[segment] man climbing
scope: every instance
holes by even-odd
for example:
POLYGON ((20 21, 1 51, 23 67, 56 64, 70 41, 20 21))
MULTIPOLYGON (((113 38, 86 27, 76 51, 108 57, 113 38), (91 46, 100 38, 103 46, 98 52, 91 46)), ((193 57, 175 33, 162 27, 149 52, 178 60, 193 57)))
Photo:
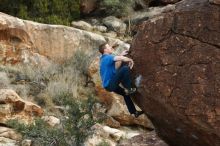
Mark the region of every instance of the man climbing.
POLYGON ((131 83, 130 73, 130 69, 132 69, 134 64, 133 60, 127 57, 123 56, 127 54, 124 51, 123 55, 118 55, 119 56, 112 55, 113 51, 113 48, 107 43, 105 43, 99 46, 99 52, 102 54, 100 58, 100 73, 103 87, 108 91, 117 93, 118 94, 123 96, 129 112, 137 118, 138 117, 145 112, 141 111, 137 111, 130 97, 130 95, 136 92, 136 88, 132 88, 131 83), (121 62, 119 61, 124 62, 129 64, 127 65, 120 65, 122 66, 116 68, 116 62, 121 62), (123 88, 119 85, 122 84, 123 88))

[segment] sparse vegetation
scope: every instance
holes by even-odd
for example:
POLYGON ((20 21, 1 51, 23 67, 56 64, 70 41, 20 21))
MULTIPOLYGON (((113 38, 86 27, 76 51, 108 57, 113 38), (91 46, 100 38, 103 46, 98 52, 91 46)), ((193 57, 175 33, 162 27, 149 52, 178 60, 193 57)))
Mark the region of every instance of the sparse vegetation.
POLYGON ((36 101, 42 106, 46 107, 50 107, 55 104, 56 105, 60 105, 60 98, 62 94, 71 95, 73 99, 81 98, 82 99, 86 99, 88 95, 93 94, 91 88, 86 88, 84 87, 88 79, 88 70, 89 62, 91 61, 91 57, 82 51, 79 50, 75 52, 75 55, 64 63, 59 65, 57 64, 51 64, 45 67, 40 66, 36 66, 25 64, 14 66, 0 66, 0 70, 6 73, 10 78, 11 85, 7 85, 7 87, 14 89, 19 95, 23 97, 34 96, 36 101))
POLYGON ((75 145, 79 146, 83 144, 84 140, 86 139, 89 134, 91 134, 90 127, 94 125, 96 121, 93 119, 92 112, 92 108, 95 101, 93 97, 89 97, 88 99, 84 101, 72 100, 70 95, 64 95, 63 93, 63 97, 59 99, 61 99, 62 105, 66 107, 65 113, 62 118, 62 122, 60 127, 56 127, 52 128, 48 126, 48 124, 41 119, 37 119, 36 118, 35 123, 29 125, 25 125, 15 120, 8 121, 8 125, 15 129, 24 136, 22 137, 26 139, 31 139, 36 146, 49 146, 47 145, 56 146, 71 146, 75 145))
MULTIPOLYGON (((82 145, 87 136, 91 134, 90 127, 96 123, 98 119, 93 120, 92 110, 93 106, 96 101, 95 99, 95 95, 92 89, 84 86, 86 81, 87 71, 91 56, 87 55, 81 51, 77 51, 73 57, 63 64, 59 65, 52 64, 47 67, 33 66, 29 65, 7 66, 1 66, 0 70, 6 73, 10 78, 11 84, 9 88, 15 89, 15 88, 20 86, 25 87, 29 87, 27 91, 26 90, 27 97, 32 96, 39 105, 43 106, 45 110, 51 112, 50 108, 56 106, 60 106, 63 110, 58 114, 61 121, 61 126, 55 128, 51 128, 43 121, 39 119, 36 119, 35 123, 31 125, 24 125, 20 123, 13 121, 9 121, 9 125, 14 128, 19 132, 26 138, 32 139, 36 145, 41 146, 46 146, 50 145, 57 146, 63 146, 82 145), (16 77, 18 76, 22 79, 26 80, 20 84, 22 82, 17 82, 16 77), (30 90, 38 90, 35 86, 43 86, 36 92, 30 90)), ((22 92, 24 90, 21 88, 22 92)), ((20 94, 18 90, 18 94, 20 94)))
POLYGON ((128 14, 133 12, 133 9, 135 2, 134 0, 102 0, 100 4, 101 4, 101 6, 106 8, 108 14, 111 15, 120 16, 118 17, 126 16, 128 14))
POLYGON ((106 141, 104 139, 96 146, 110 146, 110 144, 106 141))
POLYGON ((33 140, 33 145, 37 145, 41 146, 52 145, 54 146, 57 145, 58 142, 64 144, 64 141, 61 141, 64 139, 60 139, 63 137, 63 134, 59 129, 53 128, 48 127, 47 123, 45 122, 41 119, 36 119, 34 124, 28 125, 27 125, 20 123, 16 120, 11 120, 6 123, 17 131, 21 133, 24 139, 27 138, 33 140))

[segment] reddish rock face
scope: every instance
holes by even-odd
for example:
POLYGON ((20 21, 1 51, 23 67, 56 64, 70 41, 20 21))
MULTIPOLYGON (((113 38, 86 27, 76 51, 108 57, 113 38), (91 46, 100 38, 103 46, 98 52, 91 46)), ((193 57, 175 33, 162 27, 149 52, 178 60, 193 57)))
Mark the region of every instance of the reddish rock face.
POLYGON ((140 26, 139 31, 133 41, 131 49, 133 58, 135 62, 135 66, 134 71, 135 75, 141 74, 143 76, 142 85, 135 99, 138 104, 145 112, 150 117, 160 136, 172 146, 220 146, 220 6, 211 4, 206 0, 185 0, 176 4, 176 9, 172 12, 164 14, 145 22, 140 26))
POLYGON ((0 25, 0 63, 6 64, 7 63, 14 64, 22 61, 21 55, 23 50, 32 51, 33 45, 33 44, 30 39, 29 35, 23 30, 18 28, 8 28, 0 25))

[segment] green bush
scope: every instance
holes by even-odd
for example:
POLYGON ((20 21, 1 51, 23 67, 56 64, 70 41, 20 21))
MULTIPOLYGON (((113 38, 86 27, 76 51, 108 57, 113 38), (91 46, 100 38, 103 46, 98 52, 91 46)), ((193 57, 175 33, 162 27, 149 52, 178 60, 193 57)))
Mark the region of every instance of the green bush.
POLYGON ((70 136, 73 140, 72 146, 73 145, 75 145, 80 146, 89 135, 91 135, 91 131, 90 128, 97 122, 99 122, 93 119, 92 110, 95 100, 93 97, 89 97, 87 101, 86 99, 86 102, 82 102, 76 101, 74 102, 72 99, 71 101, 67 98, 63 98, 63 104, 64 102, 67 106, 68 104, 68 114, 70 118, 66 119, 64 122, 65 128, 63 128, 67 130, 67 132, 66 134, 70 136))
POLYGON ((121 16, 125 16, 133 12, 133 7, 135 3, 135 1, 131 0, 102 0, 100 4, 101 4, 101 6, 106 8, 106 12, 110 15, 115 15, 121 17, 121 16))
POLYGON ((57 24, 62 24, 69 25, 71 21, 72 21, 79 18, 80 16, 80 1, 78 0, 17 0, 16 3, 12 0, 1 0, 0 3, 0 11, 20 18, 25 19, 36 21, 44 23, 57 24))
POLYGON ((92 60, 94 56, 93 55, 95 54, 88 54, 83 50, 77 50, 71 58, 65 62, 64 67, 72 67, 78 71, 80 75, 81 74, 83 75, 88 74, 88 70, 89 66, 90 65, 92 60))
POLYGON ((15 130, 22 134, 24 140, 25 139, 31 139, 34 144, 34 145, 45 146, 51 145, 54 146, 64 145, 66 146, 67 144, 64 138, 63 132, 59 129, 55 128, 51 128, 47 126, 49 125, 41 119, 36 119, 34 124, 27 125, 20 123, 16 120, 11 120, 7 123, 10 127, 15 128, 15 130))
POLYGON ((106 141, 104 139, 97 145, 95 146, 110 146, 110 144, 106 141))

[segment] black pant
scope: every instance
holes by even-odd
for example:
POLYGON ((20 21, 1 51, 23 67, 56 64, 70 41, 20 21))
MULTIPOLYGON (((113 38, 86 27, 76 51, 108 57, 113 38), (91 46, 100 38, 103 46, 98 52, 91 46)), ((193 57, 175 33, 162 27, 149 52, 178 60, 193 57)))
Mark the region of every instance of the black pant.
POLYGON ((136 109, 129 95, 126 95, 126 94, 123 88, 119 86, 120 82, 126 89, 130 89, 131 88, 131 84, 130 69, 128 66, 123 66, 119 68, 116 72, 116 73, 110 81, 109 84, 105 89, 109 91, 112 91, 118 94, 123 96, 129 112, 131 113, 129 114, 133 114, 136 110, 136 109))

